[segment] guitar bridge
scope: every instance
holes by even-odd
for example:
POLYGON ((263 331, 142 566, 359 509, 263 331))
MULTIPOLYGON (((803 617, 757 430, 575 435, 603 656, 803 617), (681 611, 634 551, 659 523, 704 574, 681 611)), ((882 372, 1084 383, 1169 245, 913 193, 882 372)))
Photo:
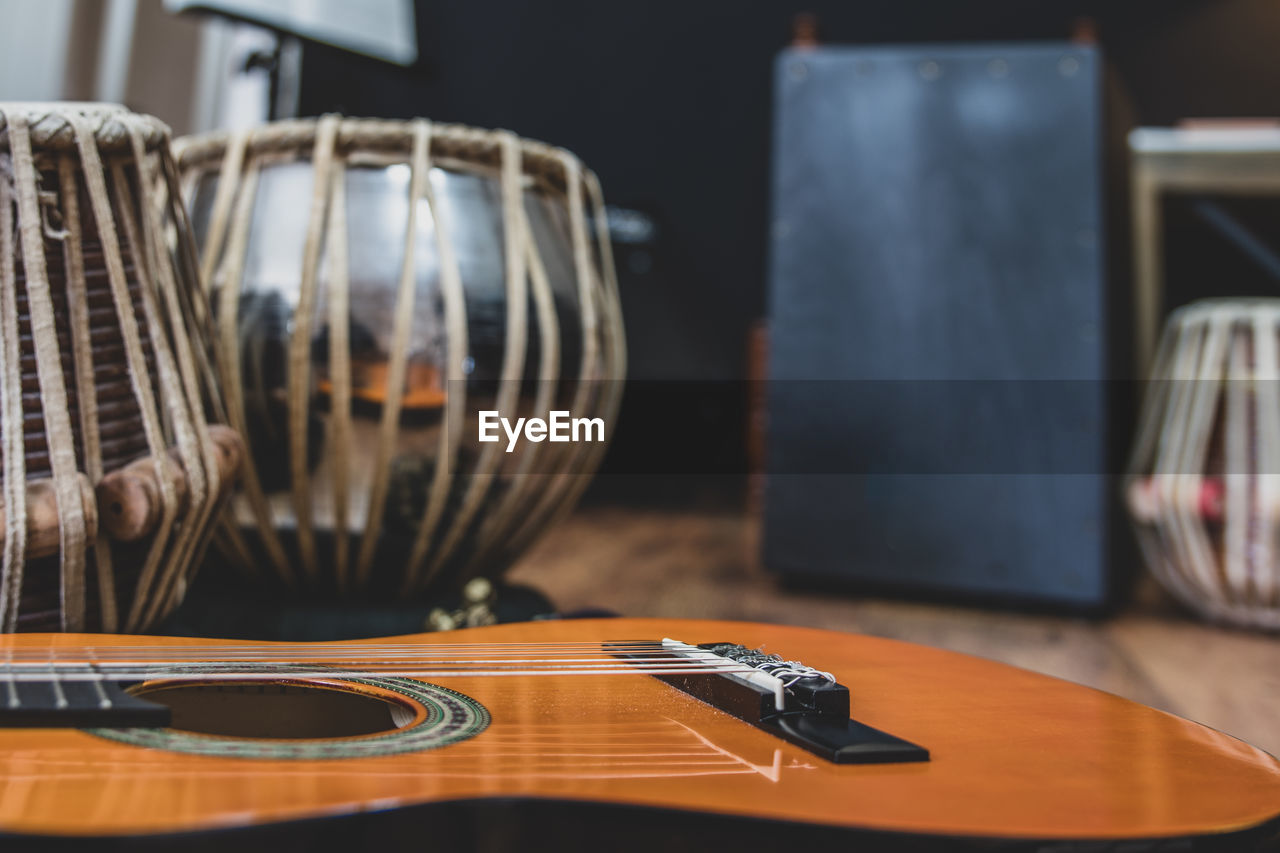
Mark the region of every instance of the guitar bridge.
POLYGON ((928 749, 850 718, 850 691, 829 673, 734 643, 708 643, 695 646, 664 638, 662 647, 673 656, 702 661, 710 665, 748 667, 752 670, 705 674, 654 674, 660 680, 755 727, 768 732, 835 764, 856 764, 917 762, 929 760, 928 749))

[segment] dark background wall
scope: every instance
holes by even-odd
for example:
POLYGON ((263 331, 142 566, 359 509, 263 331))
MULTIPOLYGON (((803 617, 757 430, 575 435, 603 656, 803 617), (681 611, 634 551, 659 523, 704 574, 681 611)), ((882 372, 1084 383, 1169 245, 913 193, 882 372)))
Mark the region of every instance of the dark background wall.
MULTIPOLYGON (((1065 39, 1079 17, 1093 18, 1099 42, 1138 124, 1169 124, 1188 116, 1276 116, 1280 111, 1280 5, 1273 0, 985 0, 899 0, 893 3, 816 0, 760 2, 566 0, 466 2, 419 0, 416 7, 420 60, 412 69, 397 68, 316 45, 305 48, 300 110, 304 116, 326 112, 393 117, 421 116, 485 127, 502 127, 572 149, 600 175, 609 203, 645 211, 659 224, 656 244, 620 252, 624 310, 628 327, 632 377, 731 380, 745 375, 748 329, 764 312, 772 59, 789 42, 796 13, 814 13, 822 42, 851 43, 1065 39)), ((702 438, 687 440, 696 452, 718 454, 726 468, 740 467, 745 419, 742 397, 727 393, 698 412, 702 438)), ((623 423, 637 422, 645 401, 632 397, 623 423)))

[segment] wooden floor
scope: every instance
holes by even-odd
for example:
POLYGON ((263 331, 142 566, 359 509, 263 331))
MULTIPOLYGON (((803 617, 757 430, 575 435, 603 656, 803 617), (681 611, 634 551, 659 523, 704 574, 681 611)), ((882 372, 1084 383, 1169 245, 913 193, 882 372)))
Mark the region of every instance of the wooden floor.
POLYGON ((1180 611, 1149 583, 1144 583, 1129 610, 1103 621, 783 590, 758 566, 754 555, 755 529, 742 514, 730 511, 680 512, 591 507, 582 509, 539 542, 511 573, 511 581, 533 585, 550 596, 562 611, 591 607, 608 608, 623 615, 737 619, 805 625, 897 638, 974 654, 1103 689, 1199 721, 1280 755, 1280 637, 1211 627, 1180 611))

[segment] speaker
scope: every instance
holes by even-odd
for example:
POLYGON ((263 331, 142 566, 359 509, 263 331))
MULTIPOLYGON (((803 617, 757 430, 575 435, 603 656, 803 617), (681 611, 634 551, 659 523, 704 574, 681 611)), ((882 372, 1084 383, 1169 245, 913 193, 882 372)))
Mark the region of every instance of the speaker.
POLYGON ((763 544, 764 565, 788 578, 950 597, 963 596, 1089 609, 1104 607, 1115 593, 1116 451, 1128 438, 1117 419, 1113 333, 1118 295, 1108 292, 1107 142, 1121 129, 1110 127, 1103 63, 1094 47, 1073 43, 790 49, 776 59, 769 297, 769 376, 763 544))

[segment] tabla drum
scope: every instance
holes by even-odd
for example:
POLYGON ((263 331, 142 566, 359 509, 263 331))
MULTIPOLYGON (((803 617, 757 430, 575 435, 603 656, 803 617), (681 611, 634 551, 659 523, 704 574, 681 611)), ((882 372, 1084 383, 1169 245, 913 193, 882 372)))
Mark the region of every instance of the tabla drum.
POLYGON ((3 563, 0 578, 0 630, 137 632, 153 625, 180 603, 238 466, 239 438, 216 422, 220 409, 211 359, 207 309, 200 299, 194 248, 179 197, 167 126, 155 119, 109 105, 0 103, 0 441, 2 445, 3 563))
POLYGON ((329 116, 178 140, 176 150, 224 359, 223 383, 232 422, 247 438, 250 460, 235 508, 236 526, 222 542, 228 559, 313 595, 358 593, 375 600, 456 588, 474 575, 497 576, 548 524, 574 504, 599 462, 619 404, 624 366, 623 329, 599 183, 571 153, 506 133, 416 121, 365 120, 329 116), (556 410, 601 423, 596 442, 526 443, 508 454, 506 441, 478 441, 481 412, 545 419, 556 410))
POLYGON ((1197 302, 1173 312, 1163 333, 1145 400, 1127 482, 1128 504, 1147 563, 1155 576, 1171 594, 1206 617, 1244 627, 1280 630, 1280 299, 1220 299, 1197 302))

